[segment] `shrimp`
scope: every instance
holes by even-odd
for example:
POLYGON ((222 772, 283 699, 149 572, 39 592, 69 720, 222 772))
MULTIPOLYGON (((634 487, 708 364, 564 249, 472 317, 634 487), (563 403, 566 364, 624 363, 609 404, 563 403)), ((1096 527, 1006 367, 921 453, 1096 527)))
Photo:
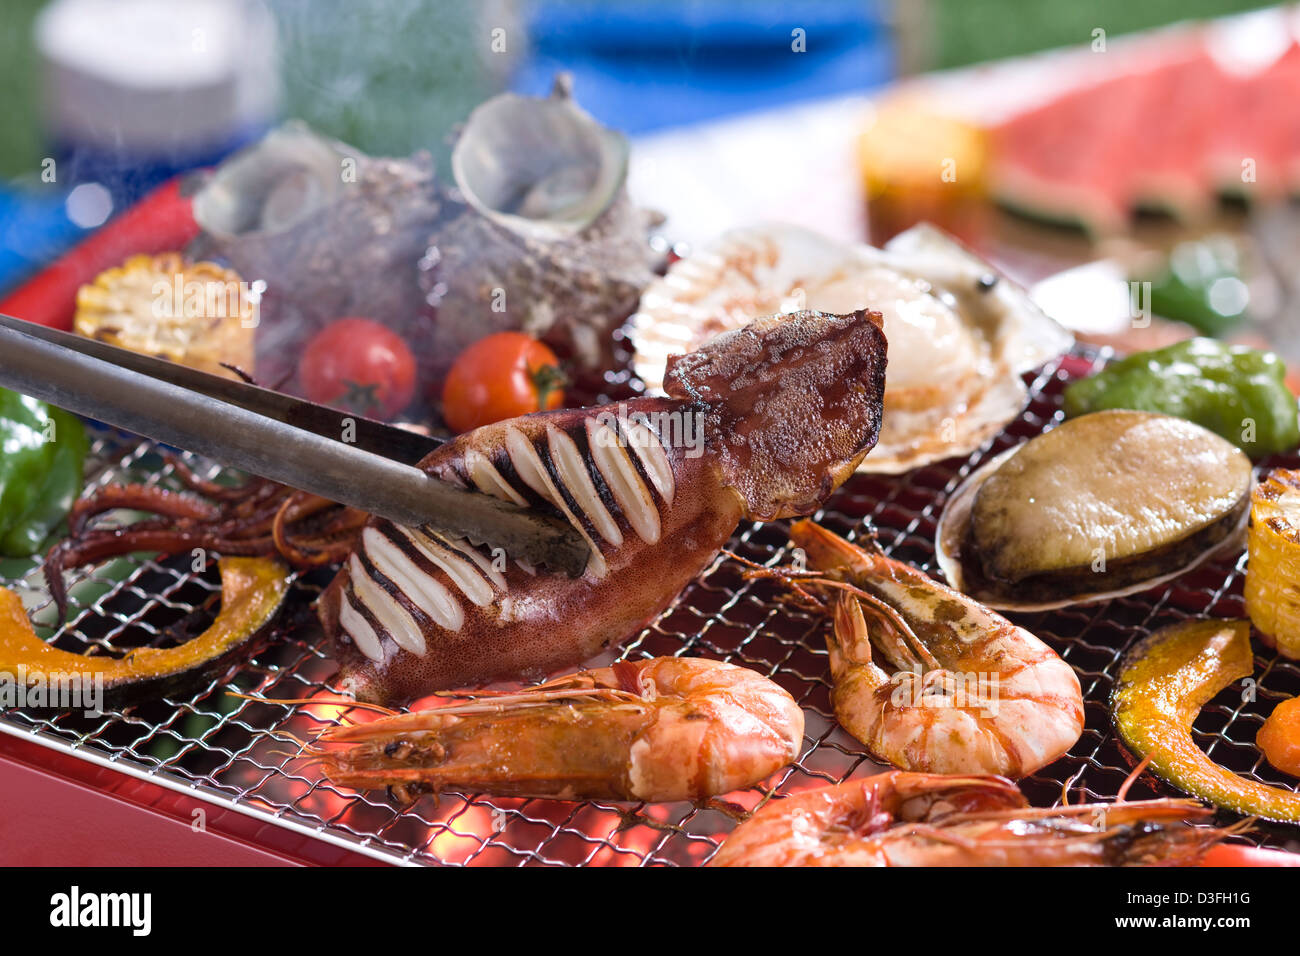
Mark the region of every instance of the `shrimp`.
POLYGON ((643 801, 701 800, 758 783, 794 760, 800 752, 804 723, 802 710, 781 686, 752 670, 712 660, 660 657, 579 672, 515 693, 481 696, 465 702, 411 713, 392 713, 373 722, 330 729, 307 751, 334 784, 360 789, 388 786, 404 801, 423 791, 466 790, 506 796, 643 801))
POLYGON ((793 525, 790 537, 817 573, 798 583, 831 594, 833 627, 827 638, 833 682, 832 702, 838 721, 876 757, 904 770, 957 774, 990 773, 1021 779, 1060 757, 1079 739, 1085 721, 1080 682, 1070 666, 1034 635, 963 594, 938 583, 920 571, 875 551, 866 551, 806 519, 793 525), (891 675, 874 658, 872 645, 896 672, 891 675))
POLYGON ((1126 800, 1122 792, 1115 802, 1032 808, 1012 781, 992 775, 954 776, 893 771, 799 793, 764 806, 729 835, 708 865, 715 866, 1081 866, 1192 865, 1213 845, 1242 829, 1241 824, 1225 828, 1185 825, 1210 820, 1214 809, 1186 799, 1126 800))

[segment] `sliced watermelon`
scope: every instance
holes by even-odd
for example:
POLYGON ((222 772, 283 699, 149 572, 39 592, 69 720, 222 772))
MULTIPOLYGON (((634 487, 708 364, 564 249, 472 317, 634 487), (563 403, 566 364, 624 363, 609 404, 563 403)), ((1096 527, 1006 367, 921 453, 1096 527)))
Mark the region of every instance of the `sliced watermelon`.
POLYGON ((1095 235, 1123 232, 1136 208, 1160 208, 1185 221, 1198 221, 1212 210, 1219 194, 1228 190, 1253 198, 1273 198, 1300 187, 1300 60, 1300 46, 1293 43, 1271 64, 1245 76, 1228 72, 1210 55, 1200 35, 1193 34, 1173 43, 1138 47, 1116 62, 1116 71, 1007 119, 991 131, 990 191, 1000 203, 1043 220, 1077 223, 1095 235), (1255 183, 1243 183, 1243 163, 1252 159, 1255 183))
POLYGON ((1136 118, 1136 104, 1128 94, 1128 77, 1119 77, 1067 92, 1053 101, 1008 119, 991 133, 992 162, 990 189, 999 201, 1017 210, 1046 220, 1078 223, 1090 232, 1105 234, 1119 230, 1128 219, 1127 198, 1122 183, 1123 169, 1112 166, 1117 141, 1110 131, 1129 128, 1136 118))
POLYGON ((1278 198, 1297 184, 1296 174, 1300 169, 1300 115, 1294 107, 1300 100, 1300 47, 1293 43, 1277 60, 1259 72, 1243 76, 1224 74, 1225 87, 1228 91, 1222 111, 1217 115, 1216 131, 1205 157, 1207 174, 1220 190, 1256 199, 1278 198), (1243 160, 1254 160, 1255 183, 1243 182, 1243 160))
POLYGON ((1220 114, 1219 105, 1227 93, 1218 67, 1203 48, 1196 48, 1183 57, 1163 65, 1135 81, 1145 88, 1136 92, 1143 114, 1131 134, 1129 205, 1163 210, 1183 221, 1201 221, 1213 210, 1215 187, 1198 157, 1204 154, 1213 128, 1205 119, 1220 114))

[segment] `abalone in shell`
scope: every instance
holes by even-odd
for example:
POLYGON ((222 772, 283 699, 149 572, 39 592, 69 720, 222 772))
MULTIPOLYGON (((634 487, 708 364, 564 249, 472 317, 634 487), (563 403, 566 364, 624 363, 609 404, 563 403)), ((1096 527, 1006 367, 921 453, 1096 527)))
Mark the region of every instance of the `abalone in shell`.
POLYGON ((1182 419, 1147 412, 1112 410, 1081 416, 1031 440, 973 476, 948 505, 939 532, 940 563, 955 586, 995 607, 1033 609, 1102 599, 1145 588, 1191 567, 1240 532, 1246 517, 1252 483, 1251 462, 1238 448, 1207 429, 1182 419))

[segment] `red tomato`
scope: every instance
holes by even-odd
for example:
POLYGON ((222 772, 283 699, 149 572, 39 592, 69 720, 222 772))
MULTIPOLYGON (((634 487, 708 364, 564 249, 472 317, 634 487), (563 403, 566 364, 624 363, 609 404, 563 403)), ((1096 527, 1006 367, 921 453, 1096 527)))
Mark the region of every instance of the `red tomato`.
POLYGON ((403 339, 387 327, 373 320, 359 317, 345 317, 334 321, 311 339, 301 357, 298 372, 306 397, 312 401, 344 409, 368 417, 387 419, 404 410, 410 403, 415 391, 416 366, 411 351, 403 339))
POLYGON ((442 397, 444 418, 449 427, 460 432, 509 418, 562 406, 564 398, 562 387, 566 383, 555 355, 547 346, 521 332, 503 332, 488 336, 471 345, 458 356, 445 381, 442 397))

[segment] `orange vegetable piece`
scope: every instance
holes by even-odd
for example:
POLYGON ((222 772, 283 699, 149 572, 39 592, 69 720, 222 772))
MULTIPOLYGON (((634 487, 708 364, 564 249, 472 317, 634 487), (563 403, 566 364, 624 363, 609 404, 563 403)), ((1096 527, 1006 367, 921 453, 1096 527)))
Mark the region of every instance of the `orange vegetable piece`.
POLYGON ((283 601, 289 585, 289 572, 283 564, 271 559, 250 557, 227 557, 220 560, 222 601, 219 613, 205 632, 178 646, 169 648, 137 648, 118 658, 85 655, 61 650, 41 640, 34 630, 18 594, 0 587, 0 670, 15 673, 21 665, 30 679, 37 675, 62 674, 100 675, 107 697, 120 698, 123 692, 138 691, 145 695, 164 692, 191 674, 199 676, 227 659, 228 655, 267 625, 283 601))
POLYGON ((1256 744, 1273 767, 1292 776, 1300 777, 1300 697, 1284 701, 1276 706, 1257 733, 1256 744))

